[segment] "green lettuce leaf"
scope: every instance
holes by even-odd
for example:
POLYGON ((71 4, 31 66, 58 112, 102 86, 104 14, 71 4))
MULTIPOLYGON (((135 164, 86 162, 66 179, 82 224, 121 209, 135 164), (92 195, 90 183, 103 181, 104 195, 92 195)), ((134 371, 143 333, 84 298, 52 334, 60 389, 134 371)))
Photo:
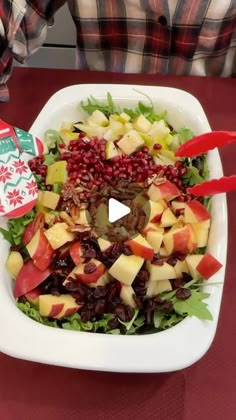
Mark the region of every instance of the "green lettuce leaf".
POLYGON ((106 115, 114 114, 116 113, 120 113, 119 107, 117 107, 113 101, 111 94, 108 91, 107 96, 107 102, 97 100, 97 99, 92 96, 90 96, 87 100, 87 104, 82 101, 81 102, 81 108, 90 114, 95 111, 98 110, 102 112, 106 115))
POLYGON ((207 307, 207 305, 203 300, 210 296, 209 295, 209 294, 194 290, 191 290, 191 295, 188 299, 184 300, 180 300, 175 297, 173 301, 174 308, 177 313, 181 315, 185 315, 194 316, 200 319, 205 320, 212 320, 213 318, 210 312, 207 307))
POLYGON ((26 226, 33 220, 34 220, 36 214, 36 210, 34 209, 30 211, 30 212, 23 216, 19 218, 13 218, 8 220, 8 230, 1 228, 0 227, 0 232, 7 241, 12 245, 20 245, 22 242, 22 236, 24 232, 26 226))
POLYGON ((194 135, 193 131, 187 128, 182 128, 181 130, 177 132, 180 145, 184 143, 194 137, 194 135))
POLYGON ((30 303, 28 302, 24 303, 18 302, 16 304, 19 309, 26 315, 30 318, 42 324, 54 327, 57 327, 57 321, 51 320, 49 318, 45 317, 43 317, 39 314, 39 310, 36 308, 30 305, 30 303))

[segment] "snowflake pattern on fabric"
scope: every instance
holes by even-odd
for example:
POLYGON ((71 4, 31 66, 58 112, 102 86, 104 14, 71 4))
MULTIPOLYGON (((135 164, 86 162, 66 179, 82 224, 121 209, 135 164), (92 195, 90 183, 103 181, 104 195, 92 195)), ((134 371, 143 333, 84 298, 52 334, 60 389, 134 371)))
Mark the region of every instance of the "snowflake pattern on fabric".
POLYGON ((0 194, 1 198, 0 203, 0 216, 8 216, 9 213, 11 217, 19 217, 29 211, 34 206, 38 191, 37 184, 31 171, 26 162, 23 160, 22 153, 26 153, 34 156, 41 155, 43 148, 43 146, 41 141, 29 133, 15 127, 13 127, 0 119, 0 194))

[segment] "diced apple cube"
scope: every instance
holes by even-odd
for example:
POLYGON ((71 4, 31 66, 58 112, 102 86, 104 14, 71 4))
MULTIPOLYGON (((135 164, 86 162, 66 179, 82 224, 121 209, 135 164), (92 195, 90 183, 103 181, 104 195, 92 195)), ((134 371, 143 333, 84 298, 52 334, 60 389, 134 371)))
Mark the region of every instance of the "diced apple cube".
POLYGON ((161 217, 160 223, 160 227, 170 227, 176 223, 177 223, 177 219, 174 214, 169 207, 165 209, 161 217))
POLYGON ((196 271, 198 271, 205 280, 207 280, 217 272, 222 266, 222 265, 214 256, 209 253, 206 253, 197 265, 196 267, 196 271))
POLYGON ((46 295, 40 295, 39 298, 39 312, 41 316, 50 317, 57 319, 60 319, 66 316, 68 316, 78 311, 79 306, 71 295, 63 295, 57 296, 49 294, 44 294, 46 295))
POLYGON ((167 280, 176 278, 176 273, 173 267, 169 264, 165 262, 164 261, 163 265, 157 265, 150 263, 152 262, 147 261, 146 263, 147 269, 148 270, 150 275, 149 280, 152 281, 156 281, 167 280))
POLYGON ((170 255, 175 252, 179 252, 183 254, 186 254, 195 250, 196 248, 196 238, 193 230, 191 225, 187 223, 184 227, 171 230, 164 234, 163 241, 164 247, 166 248, 168 255, 170 255))
POLYGON ((152 260, 154 255, 154 251, 150 244, 147 241, 141 234, 140 234, 127 241, 126 242, 126 243, 131 249, 134 255, 141 257, 145 259, 152 260))
POLYGON ((211 216, 209 212, 204 205, 199 202, 200 201, 193 200, 186 203, 185 204, 185 211, 184 213, 185 223, 198 223, 204 221, 210 220, 211 216))
POLYGON ((127 113, 123 112, 119 115, 119 116, 122 123, 126 123, 130 121, 131 118, 127 113))
POLYGON ((107 126, 109 122, 108 119, 104 113, 99 110, 94 110, 91 115, 87 118, 87 122, 90 126, 90 124, 95 124, 98 126, 105 127, 107 126))
POLYGON ((173 210, 175 214, 178 210, 184 210, 185 208, 185 202, 182 202, 173 200, 171 203, 171 207, 173 210))
POLYGON ((104 134, 107 130, 107 127, 98 126, 98 125, 93 126, 86 124, 80 123, 76 123, 78 124, 74 124, 74 127, 84 132, 90 137, 97 136, 95 137, 102 138, 104 134))
POLYGON ((149 297, 153 297, 166 291, 170 291, 173 289, 169 280, 151 281, 149 280, 146 285, 147 287, 146 291, 146 295, 149 297))
POLYGON ((185 260, 182 261, 178 260, 174 267, 176 273, 176 277, 178 278, 182 278, 183 277, 183 273, 185 273, 189 274, 189 270, 185 260))
POLYGON ((47 168, 46 184, 48 185, 48 184, 52 185, 58 183, 65 183, 68 177, 67 170, 67 161, 62 160, 54 163, 47 168))
POLYGON ((86 284, 91 283, 96 283, 101 277, 104 273, 105 271, 105 267, 103 263, 102 263, 98 260, 94 258, 93 258, 87 263, 80 264, 80 265, 75 267, 73 271, 73 278, 75 275, 75 278, 86 284), (86 266, 87 268, 89 264, 93 264, 93 265, 95 269, 91 272, 87 272, 86 270, 86 266))
POLYGON ((161 250, 160 249, 162 243, 163 237, 163 232, 158 230, 154 231, 151 231, 151 230, 147 232, 146 237, 147 241, 154 250, 155 253, 157 253, 161 250))
POLYGON ((189 271, 189 273, 193 279, 198 280, 202 277, 201 276, 200 274, 196 269, 197 265, 199 264, 203 257, 203 255, 195 254, 197 255, 193 254, 192 255, 188 255, 185 260, 189 271))
POLYGON ((176 185, 167 180, 161 184, 158 183, 158 177, 155 182, 155 179, 152 184, 150 186, 148 190, 148 195, 150 199, 151 200, 155 202, 156 202, 162 199, 169 201, 180 195, 180 192, 176 186, 176 185))
POLYGON ((160 120, 153 123, 152 126, 148 132, 149 136, 155 140, 157 141, 160 140, 164 139, 170 132, 170 130, 166 125, 164 120, 160 120))
POLYGON ((109 283, 112 279, 111 275, 107 272, 109 271, 105 271, 99 278, 96 282, 88 283, 86 284, 90 287, 94 288, 98 286, 104 286, 109 283))
POLYGON ((209 228, 210 227, 206 227, 208 223, 208 226, 210 225, 210 220, 208 220, 203 222, 197 223, 193 223, 192 226, 196 236, 196 241, 198 249, 199 248, 207 246, 209 233, 209 228))
MULTIPOLYGON (((111 159, 119 155, 119 151, 118 150, 113 142, 113 140, 112 142, 111 140, 106 143, 105 155, 106 153, 106 160, 111 159)), ((103 137, 106 139, 108 139, 105 136, 103 137)))
POLYGON ((100 237, 97 241, 101 251, 103 252, 104 251, 110 247, 112 245, 110 241, 104 238, 100 237))
POLYGON ((134 308, 137 306, 135 301, 133 297, 134 294, 135 296, 135 293, 132 287, 132 286, 127 285, 123 284, 121 288, 120 295, 121 300, 125 303, 124 304, 128 305, 133 308, 134 308))
POLYGON ((156 202, 149 200, 150 201, 146 202, 146 206, 144 207, 148 208, 149 205, 149 209, 148 209, 150 213, 149 222, 154 223, 158 223, 160 220, 165 208, 162 202, 156 202))
POLYGON ((131 285, 141 268, 144 262, 144 258, 142 258, 138 256, 133 255, 127 256, 123 254, 120 255, 120 256, 111 267, 110 266, 109 272, 114 278, 118 280, 122 283, 127 285, 131 285))
POLYGON ((149 131, 152 126, 152 124, 145 116, 141 114, 134 120, 133 124, 133 128, 137 130, 138 131, 145 133, 149 131))
POLYGON ((91 219, 89 212, 86 210, 80 210, 79 216, 76 220, 76 223, 79 224, 83 225, 84 224, 88 225, 90 223, 91 219))
POLYGON ((7 259, 6 264, 6 268, 8 272, 13 279, 15 279, 23 266, 24 262, 23 261, 22 255, 17 251, 11 251, 7 259))
POLYGON ((68 231, 68 225, 64 222, 60 223, 56 223, 51 227, 44 232, 44 233, 48 240, 51 246, 54 250, 59 248, 66 243, 69 242, 73 241, 75 236, 74 233, 68 231))
POLYGON ((126 154, 129 155, 140 149, 144 144, 144 141, 141 136, 135 129, 131 130, 125 134, 117 144, 120 149, 126 154))
POLYGON ((55 210, 57 206, 60 199, 60 195, 55 193, 52 191, 43 191, 41 196, 40 197, 40 201, 42 205, 43 206, 47 208, 55 210))
POLYGON ((162 243, 162 246, 160 248, 159 253, 161 257, 165 257, 170 255, 167 251, 165 247, 164 247, 162 243))

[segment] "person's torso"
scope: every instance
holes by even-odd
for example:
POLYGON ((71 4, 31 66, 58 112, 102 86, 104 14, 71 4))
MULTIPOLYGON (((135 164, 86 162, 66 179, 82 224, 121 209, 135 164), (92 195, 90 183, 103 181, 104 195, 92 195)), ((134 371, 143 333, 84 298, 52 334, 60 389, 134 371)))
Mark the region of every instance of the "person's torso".
POLYGON ((236 44, 236 0, 168 0, 89 0, 69 0, 68 2, 77 27, 78 59, 78 68, 124 72, 163 73, 213 75, 231 75, 236 44))

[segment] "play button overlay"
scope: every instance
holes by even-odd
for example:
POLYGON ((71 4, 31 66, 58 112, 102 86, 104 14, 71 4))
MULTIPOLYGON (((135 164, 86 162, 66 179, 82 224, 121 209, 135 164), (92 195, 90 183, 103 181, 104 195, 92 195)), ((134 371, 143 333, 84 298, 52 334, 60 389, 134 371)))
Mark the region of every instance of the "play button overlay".
POLYGON ((145 189, 138 184, 134 183, 126 183, 123 181, 119 181, 116 186, 106 185, 99 187, 91 198, 87 211, 90 225, 97 238, 101 237, 113 243, 120 242, 130 239, 143 232, 150 220, 150 215, 151 211, 150 207, 150 203, 145 189))
POLYGON ((108 221, 111 223, 115 222, 123 217, 127 215, 131 212, 131 209, 127 206, 123 204, 115 199, 111 198, 108 203, 108 221))

